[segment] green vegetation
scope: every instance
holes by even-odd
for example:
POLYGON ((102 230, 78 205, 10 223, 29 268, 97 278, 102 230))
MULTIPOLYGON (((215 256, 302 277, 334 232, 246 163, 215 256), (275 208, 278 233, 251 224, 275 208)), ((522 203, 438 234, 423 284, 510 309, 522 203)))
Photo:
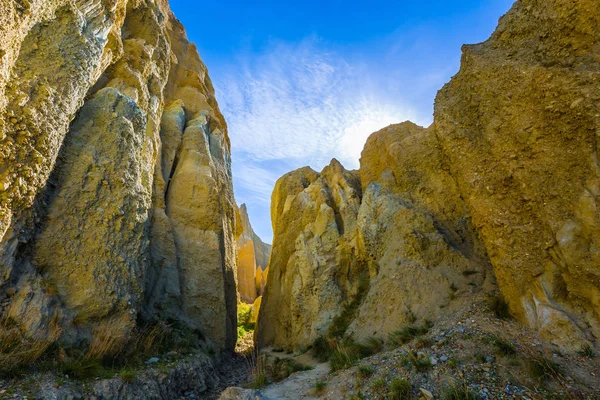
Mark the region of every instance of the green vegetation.
POLYGON ((467 386, 466 381, 463 385, 459 386, 452 386, 446 390, 443 396, 443 400, 476 400, 480 397, 476 393, 469 389, 468 384, 467 386))
POLYGON ((475 360, 480 363, 485 363, 486 361, 486 356, 484 354, 480 353, 476 353, 474 356, 475 360))
POLYGON ((341 314, 334 318, 328 330, 327 337, 332 338, 339 338, 343 337, 349 325, 355 318, 359 307, 368 291, 370 282, 368 276, 369 275, 363 275, 359 280, 358 291, 350 303, 346 304, 341 314))
POLYGON ((65 349, 56 341, 61 331, 56 324, 51 330, 54 334, 43 340, 24 337, 16 327, 11 327, 10 321, 4 321, 0 326, 0 376, 7 377, 19 376, 32 371, 57 371, 62 375, 68 375, 71 379, 82 380, 120 376, 125 381, 131 380, 135 376, 134 371, 145 367, 144 362, 150 358, 172 351, 184 353, 194 350, 200 350, 204 337, 202 332, 175 324, 170 325, 164 322, 159 322, 140 327, 131 333, 127 341, 117 342, 110 333, 96 330, 94 338, 86 347, 65 349))
POLYGON ((119 376, 124 382, 129 384, 134 382, 134 381, 136 377, 136 371, 131 369, 125 368, 119 372, 119 376))
POLYGON ((358 374, 359 378, 364 379, 366 379, 370 377, 374 374, 375 371, 374 368, 362 365, 364 366, 358 366, 358 374))
POLYGON ((420 357, 413 352, 409 352, 405 357, 405 364, 413 366, 417 372, 425 372, 429 370, 432 366, 430 359, 426 356, 424 357, 420 357))
POLYGON ((499 296, 492 297, 487 301, 491 311, 493 311, 497 318, 502 319, 510 319, 511 316, 508 304, 502 295, 497 295, 499 296))
POLYGON ((495 346, 498 353, 506 356, 515 355, 517 352, 516 348, 512 342, 508 340, 495 335, 491 335, 485 339, 486 342, 495 346))
POLYGON ((390 385, 390 392, 388 396, 390 400, 410 400, 414 398, 412 390, 412 384, 406 379, 402 379, 394 378, 390 385))
POLYGON ((310 366, 306 366, 292 359, 286 358, 276 358, 272 365, 267 368, 268 375, 274 382, 278 382, 283 380, 287 378, 292 374, 299 371, 304 371, 314 369, 310 366))
POLYGON ((596 357, 596 355, 593 348, 589 343, 586 343, 582 345, 578 353, 581 355, 591 359, 596 357))
POLYGON ((259 355, 257 351, 253 351, 246 359, 250 370, 250 378, 249 387, 253 389, 260 389, 268 385, 268 381, 266 359, 266 357, 259 355))
POLYGON ((325 382, 321 381, 317 381, 315 385, 315 390, 317 394, 318 394, 322 393, 324 389, 325 389, 327 384, 325 382))
POLYGON ((551 360, 543 356, 539 356, 529 360, 528 365, 528 369, 531 377, 537 379, 542 380, 546 380, 553 377, 560 375, 560 368, 558 364, 551 360))
POLYGON ((313 356, 321 362, 329 361, 332 371, 338 370, 350 367, 363 358, 368 357, 379 352, 383 349, 383 341, 376 338, 368 338, 362 343, 355 342, 352 338, 344 337, 347 328, 355 317, 361 303, 369 288, 369 280, 367 275, 360 278, 358 290, 356 295, 350 303, 346 304, 341 314, 334 319, 325 336, 317 338, 313 343, 312 348, 313 356))
POLYGON ((430 324, 427 323, 423 326, 410 325, 402 329, 393 332, 389 334, 388 343, 389 347, 395 348, 399 347, 407 343, 420 336, 427 334, 430 328, 430 324))
POLYGON ((238 339, 245 336, 246 334, 255 330, 255 323, 251 322, 252 314, 252 306, 242 302, 238 304, 238 318, 237 333, 238 339))

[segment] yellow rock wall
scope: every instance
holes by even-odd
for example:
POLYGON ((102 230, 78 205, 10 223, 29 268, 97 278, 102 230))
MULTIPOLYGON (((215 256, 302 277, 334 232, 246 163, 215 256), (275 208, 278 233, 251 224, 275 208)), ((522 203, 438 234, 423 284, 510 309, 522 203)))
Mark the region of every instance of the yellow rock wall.
POLYGON ((579 349, 583 343, 600 339, 600 172, 599 160, 600 104, 600 3, 594 0, 521 0, 502 18, 495 33, 484 43, 464 47, 460 72, 437 94, 434 124, 426 130, 409 122, 391 126, 371 135, 362 154, 358 186, 339 184, 350 176, 334 163, 319 174, 306 167, 283 176, 273 191, 271 212, 275 234, 267 287, 262 302, 257 335, 258 344, 302 348, 321 335, 357 292, 357 276, 369 276, 369 285, 345 332, 357 337, 382 336, 415 320, 432 319, 466 303, 471 295, 501 291, 515 317, 566 350, 579 349), (339 172, 332 181, 331 170, 339 172))
POLYGON ((253 230, 249 218, 246 205, 242 204, 238 210, 239 219, 242 229, 240 234, 237 239, 237 247, 238 267, 237 271, 238 291, 241 300, 248 304, 252 304, 258 296, 262 296, 266 282, 271 246, 263 242, 253 230))
POLYGON ((3 1, 0 8, 0 297, 12 294, 7 314, 28 335, 48 335, 50 320, 58 322, 64 344, 92 343, 108 331, 115 349, 123 345, 140 317, 176 319, 204 332, 220 349, 233 348, 236 334, 235 217, 227 127, 219 110, 208 74, 193 44, 188 42, 183 28, 170 11, 166 1, 142 0, 122 0, 40 1, 3 1))

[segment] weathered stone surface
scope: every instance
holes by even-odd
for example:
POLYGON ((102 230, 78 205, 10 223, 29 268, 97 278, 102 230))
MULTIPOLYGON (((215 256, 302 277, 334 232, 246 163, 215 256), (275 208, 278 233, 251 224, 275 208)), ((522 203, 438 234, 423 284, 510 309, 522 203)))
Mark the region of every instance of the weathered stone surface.
POLYGON ((262 296, 266 282, 271 246, 263 242, 254 231, 250 223, 246 205, 242 204, 239 208, 238 215, 242 230, 237 240, 238 256, 237 270, 238 290, 241 300, 251 305, 258 296, 262 296))
POLYGON ((170 12, 167 1, 139 0, 30 1, 3 2, 0 6, 0 283, 1 293, 8 287, 16 289, 6 313, 27 335, 48 335, 50 320, 57 324, 63 346, 93 342, 108 335, 115 349, 124 344, 139 319, 167 318, 201 331, 221 349, 232 349, 236 335, 235 210, 231 174, 230 148, 226 125, 215 100, 213 86, 193 44, 188 42, 183 28, 170 12))
POLYGON ((359 278, 363 265, 358 253, 357 219, 362 191, 358 174, 345 170, 337 160, 333 160, 319 175, 308 167, 295 171, 281 178, 276 184, 272 199, 271 209, 274 232, 274 240, 267 286, 262 301, 257 330, 257 340, 260 347, 271 344, 287 348, 307 347, 318 337, 324 334, 332 320, 356 294, 359 278))
POLYGON ((598 138, 600 127, 600 50, 597 45, 600 38, 600 3, 592 0, 573 2, 562 0, 541 1, 527 0, 516 3, 487 43, 464 47, 461 71, 437 96, 435 113, 435 130, 463 198, 487 248, 500 287, 514 316, 564 346, 576 349, 584 338, 600 337, 600 176, 598 138))
POLYGON ((187 360, 176 362, 167 372, 154 369, 149 369, 145 371, 138 371, 137 375, 129 383, 119 378, 100 380, 88 385, 76 385, 72 386, 58 385, 52 381, 40 388, 35 398, 42 400, 62 400, 82 398, 90 398, 122 400, 158 400, 188 398, 205 395, 207 391, 214 389, 219 384, 219 378, 213 362, 210 358, 199 353, 193 360, 187 360))
POLYGON ((273 193, 272 214, 275 235, 268 284, 262 304, 257 337, 259 345, 301 347, 322 332, 348 298, 335 291, 345 285, 355 289, 353 278, 369 272, 369 288, 347 333, 357 336, 381 335, 414 319, 430 319, 461 305, 461 299, 473 291, 493 292, 497 283, 513 314, 522 322, 540 331, 546 338, 567 349, 578 349, 585 342, 600 338, 600 206, 600 169, 598 162, 600 52, 600 4, 591 0, 578 2, 526 0, 516 2, 489 41, 465 48, 460 72, 437 95, 434 124, 426 130, 408 122, 376 132, 367 143, 361 159, 360 184, 365 195, 357 196, 353 214, 334 211, 353 200, 346 188, 332 190, 330 181, 308 169, 299 170, 280 178, 273 193), (354 274, 345 274, 343 283, 331 276, 331 271, 348 270, 339 259, 338 246, 347 244, 342 254, 356 254, 357 266, 354 274), (328 302, 326 293, 338 297, 335 304, 328 302), (320 227, 344 226, 337 231, 320 227), (307 330, 295 329, 303 323, 307 330))

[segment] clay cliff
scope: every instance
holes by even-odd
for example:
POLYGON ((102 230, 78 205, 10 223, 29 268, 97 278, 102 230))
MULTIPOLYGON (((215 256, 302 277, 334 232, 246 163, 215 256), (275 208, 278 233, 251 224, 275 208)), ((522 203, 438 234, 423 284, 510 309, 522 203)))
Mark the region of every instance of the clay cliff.
POLYGON ((0 6, 0 318, 27 338, 61 342, 62 347, 81 347, 110 354, 125 346, 139 325, 161 320, 187 327, 222 349, 232 349, 236 338, 236 283, 235 210, 231 173, 230 147, 226 124, 219 110, 208 73, 193 44, 187 41, 185 31, 170 11, 166 0, 50 1, 4 1, 0 6))
POLYGON ((262 296, 266 283, 271 246, 263 242, 259 236, 254 231, 251 225, 246 205, 242 204, 238 210, 239 224, 242 229, 240 234, 237 239, 237 255, 238 259, 237 264, 237 272, 238 290, 241 300, 249 304, 253 304, 257 297, 262 296))
POLYGON ((259 346, 273 345, 290 349, 303 349, 333 329, 339 334, 351 334, 357 339, 373 336, 385 338, 388 333, 410 323, 426 323, 463 306, 473 296, 495 296, 498 290, 519 322, 539 331, 546 339, 570 351, 600 338, 600 196, 599 137, 600 5, 597 1, 523 0, 516 3, 487 42, 464 47, 460 71, 436 97, 434 123, 427 130, 408 122, 388 127, 372 135, 363 150, 359 171, 347 171, 335 160, 320 173, 304 167, 279 179, 273 192, 271 209, 274 237, 267 288, 263 297, 256 338, 259 346))

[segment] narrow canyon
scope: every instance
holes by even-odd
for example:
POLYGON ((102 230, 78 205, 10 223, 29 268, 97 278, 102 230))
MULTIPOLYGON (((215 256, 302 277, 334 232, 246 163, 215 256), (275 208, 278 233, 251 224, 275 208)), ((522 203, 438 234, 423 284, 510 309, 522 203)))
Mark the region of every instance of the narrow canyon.
POLYGON ((272 247, 254 232, 246 205, 235 204, 230 139, 207 69, 166 0, 11 0, 0 3, 0 398, 79 399, 301 399, 600 399, 600 182, 600 3, 595 0, 517 0, 487 42, 463 46, 460 70, 436 95, 433 125, 426 127, 399 121, 372 134, 363 149, 358 170, 348 170, 335 158, 320 173, 307 166, 279 178, 271 197, 272 247))

